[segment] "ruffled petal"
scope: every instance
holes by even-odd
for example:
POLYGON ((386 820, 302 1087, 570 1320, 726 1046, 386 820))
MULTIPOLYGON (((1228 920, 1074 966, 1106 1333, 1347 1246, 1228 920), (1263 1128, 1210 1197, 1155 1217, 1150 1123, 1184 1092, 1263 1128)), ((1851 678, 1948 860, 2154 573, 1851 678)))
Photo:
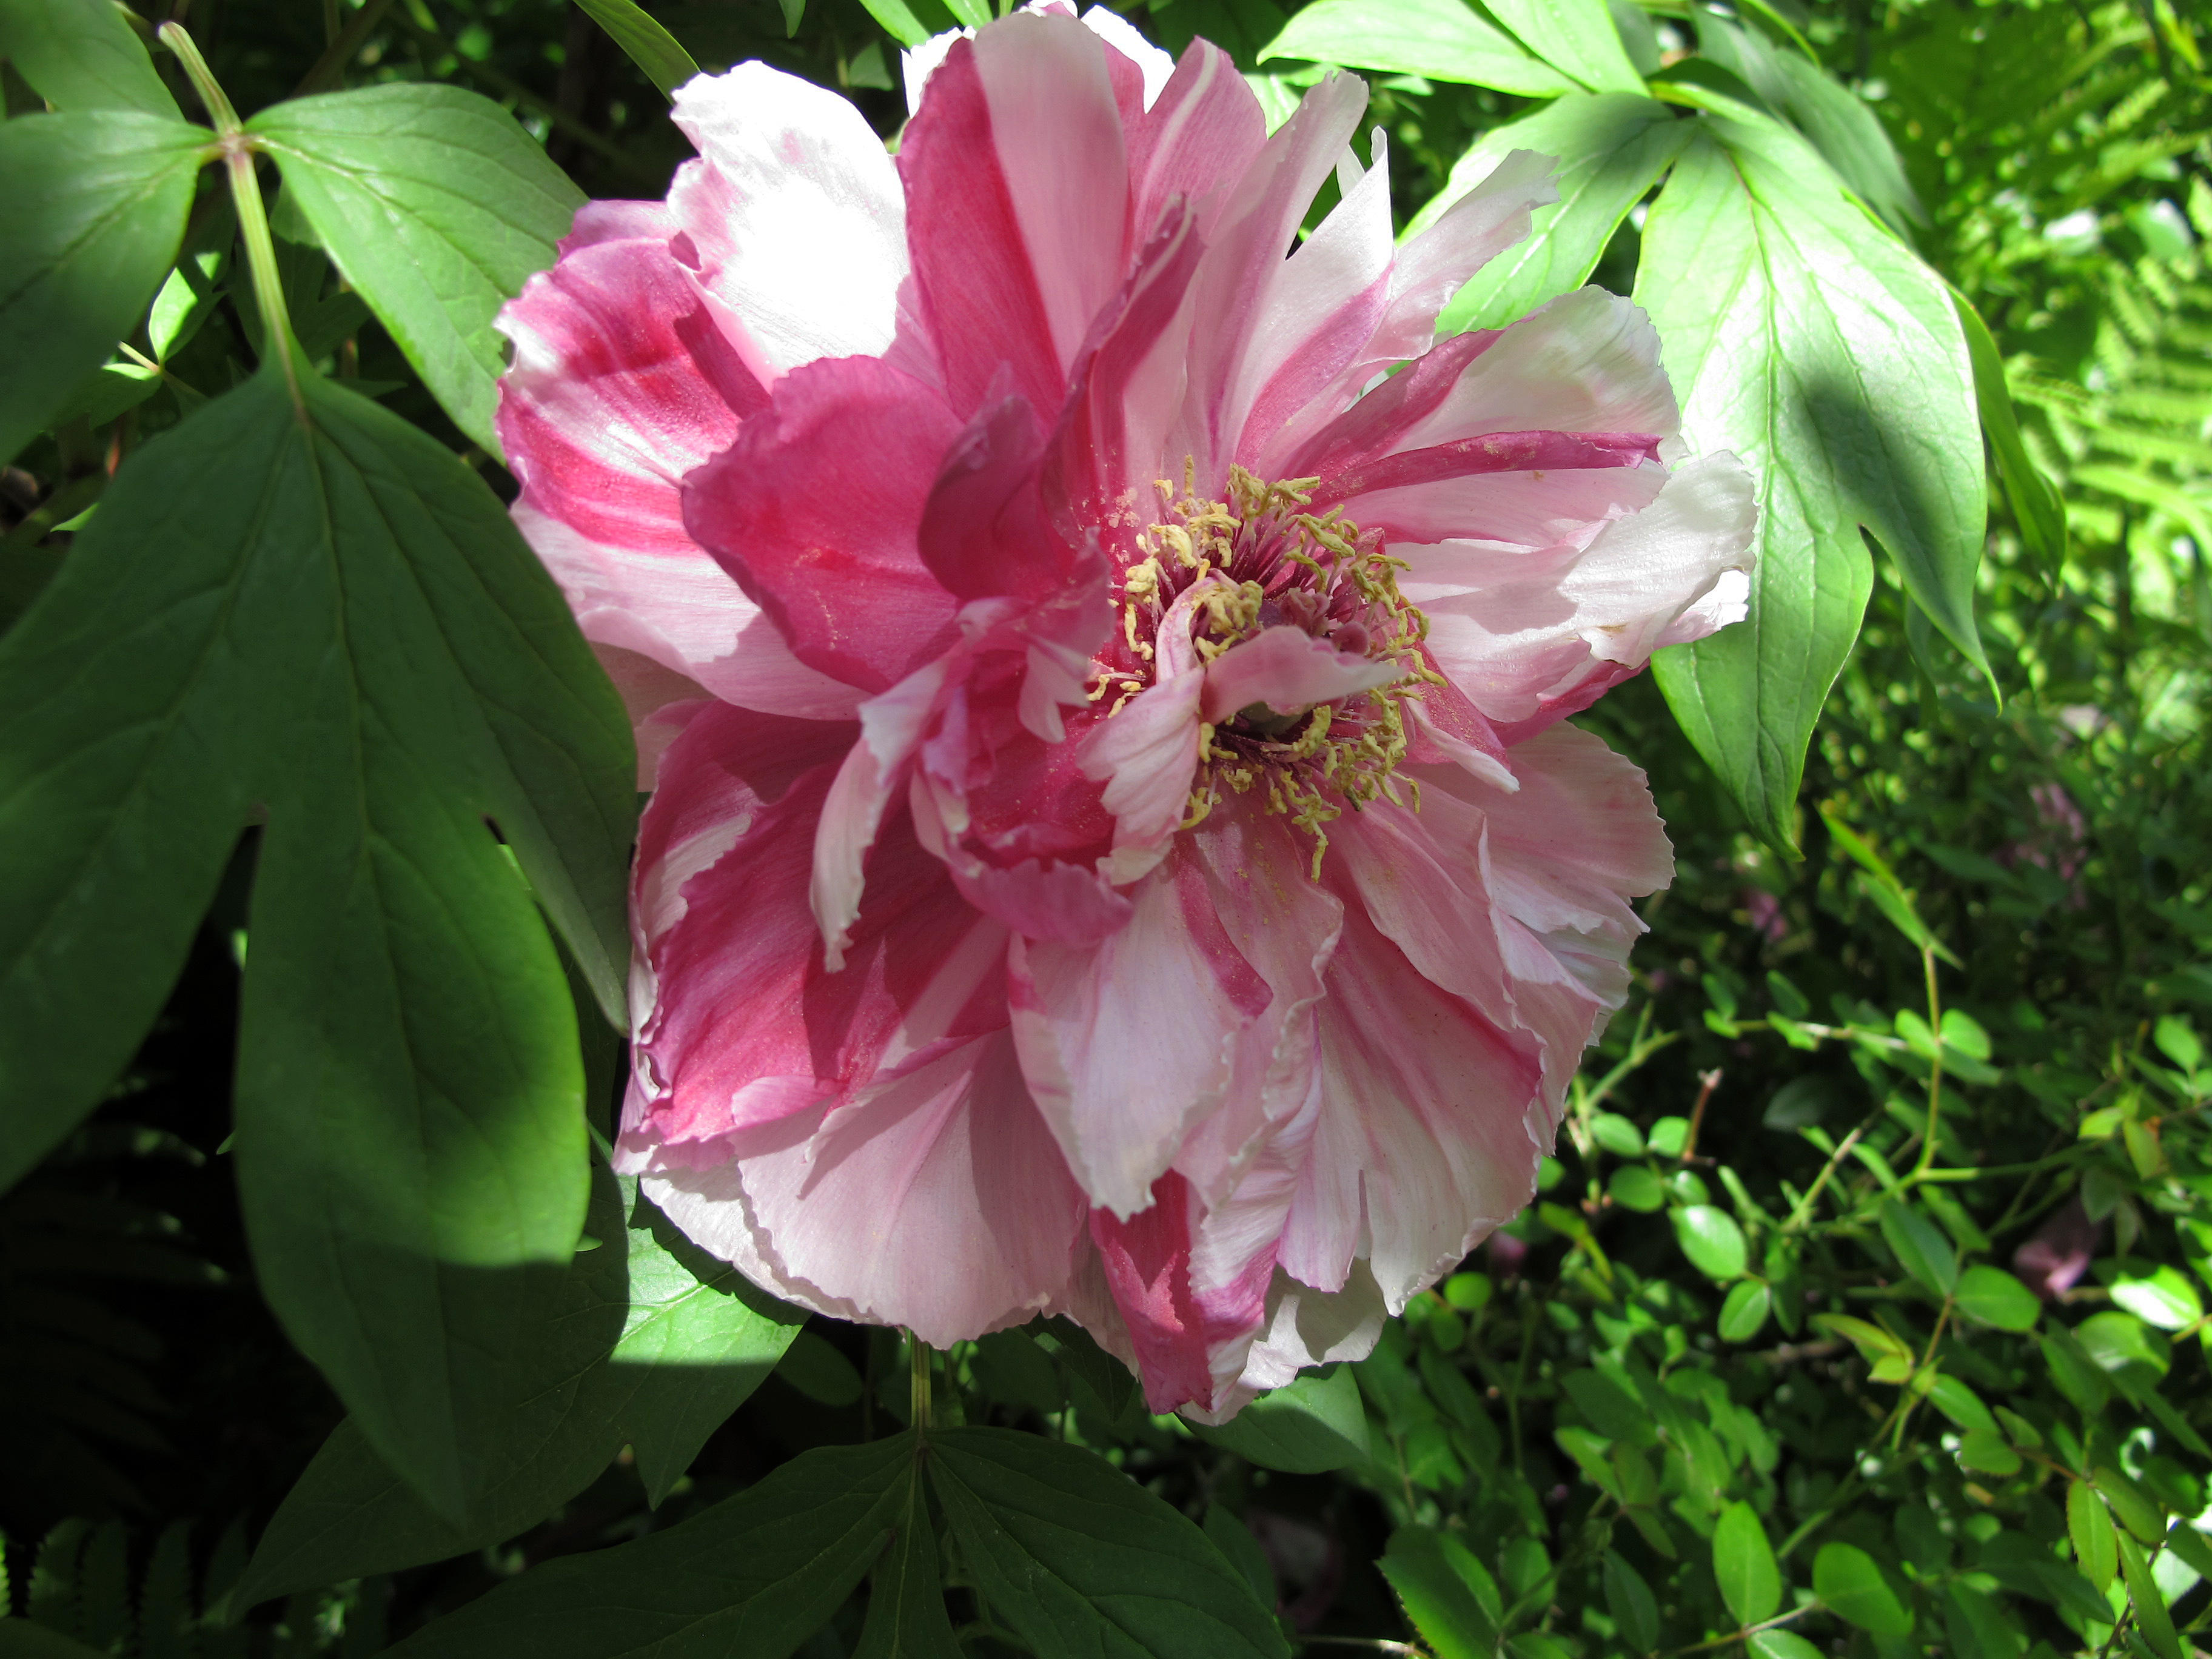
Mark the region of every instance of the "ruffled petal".
POLYGON ((1263 379, 1255 368, 1270 349, 1271 301, 1285 275, 1295 233, 1322 182, 1335 166, 1367 101, 1365 84, 1355 77, 1334 74, 1308 92, 1298 110, 1266 143, 1220 206, 1191 291, 1192 324, 1179 413, 1151 450, 1157 477, 1178 470, 1185 455, 1195 460, 1198 481, 1212 490, 1224 478, 1263 379))
POLYGON ((817 824, 852 725, 784 720, 713 704, 695 714, 663 757, 659 788, 643 818, 634 880, 633 1088, 620 1146, 633 1166, 719 1162, 731 1133, 848 1097, 887 1067, 936 1043, 1004 1026, 1003 933, 969 908, 901 822, 884 836, 871 863, 869 892, 843 973, 825 970, 806 894, 817 824))
POLYGON ((919 311, 930 329, 952 407, 965 412, 991 394, 1002 371, 1012 373, 1012 389, 1041 410, 1060 408, 1068 372, 1097 313, 1122 282, 1128 240, 1127 160, 1120 114, 1099 38, 1068 16, 1028 14, 1007 19, 973 40, 957 40, 929 78, 928 94, 904 134, 896 163, 908 201, 911 255, 919 311))
POLYGON ((898 287, 907 274, 904 200, 892 161, 854 104, 835 93, 756 62, 687 82, 675 95, 672 118, 698 149, 701 159, 680 169, 668 200, 704 283, 744 321, 775 368, 781 371, 816 359, 884 351, 894 336, 898 287))
POLYGON ((1115 819, 1113 849, 1109 868, 1115 882, 1133 881, 1158 864, 1184 816, 1200 760, 1200 703, 1206 683, 1203 668, 1193 668, 1168 676, 1134 697, 1127 706, 1092 728, 1079 754, 1085 774, 1106 784, 1102 803, 1115 819))
POLYGON ((683 675, 725 703, 811 720, 849 719, 866 694, 799 662, 771 622, 703 549, 650 550, 596 544, 524 499, 511 512, 518 528, 560 585, 587 640, 648 659, 667 672, 683 675))
POLYGON ((1219 1105, 1231 1084, 1239 1032, 1267 1008, 1268 988, 1230 941, 1207 902, 1203 874, 1186 861, 1176 861, 1134 885, 1127 925, 1095 944, 1074 945, 1017 939, 1009 955, 1009 1002, 1015 1039, 1033 1095, 1091 1202, 1125 1218, 1151 1203, 1153 1184, 1166 1171, 1190 1126, 1219 1105))
POLYGON ((1451 392, 1423 420, 1399 435, 1395 448, 1407 451, 1487 433, 1544 431, 1645 434, 1666 441, 1680 432, 1679 406, 1661 364, 1659 339, 1646 313, 1631 301, 1591 286, 1565 295, 1501 331, 1455 381, 1451 392))
POLYGON ((875 359, 855 357, 810 363, 780 380, 769 410, 746 422, 732 446, 686 478, 683 495, 686 526, 775 622, 798 658, 820 672, 872 693, 883 691, 949 646, 956 603, 922 562, 916 541, 923 509, 959 426, 931 390, 875 359))
POLYGON ((1025 1092, 1009 1037, 1002 1031, 950 1046, 872 1085, 846 1104, 732 1136, 733 1160, 710 1168, 657 1171, 644 1179, 643 1190, 689 1235, 782 1297, 829 1316, 906 1328, 940 1348, 1025 1321, 1065 1295, 1085 1217, 1081 1198, 1025 1092))
POLYGON ((1516 1043, 1474 1006, 1425 976, 1357 905, 1346 905, 1342 934, 1328 974, 1328 996, 1317 1011, 1322 1103, 1298 1193, 1291 1207, 1278 1260, 1296 1279, 1322 1291, 1339 1291, 1351 1280, 1355 1256, 1364 1255, 1392 1313, 1530 1200, 1540 1154, 1546 1147, 1534 1045, 1516 1043))
POLYGON ((498 422, 502 446, 529 503, 591 541, 689 566, 701 556, 683 526, 677 490, 684 474, 732 442, 743 418, 766 405, 767 394, 744 362, 750 346, 725 334, 692 277, 659 241, 628 240, 591 244, 532 277, 500 315, 498 325, 515 343, 514 364, 502 381, 498 422))
POLYGON ((1401 665, 1349 654, 1292 625, 1272 626, 1224 652, 1207 666, 1200 713, 1206 722, 1218 724, 1250 705, 1262 702, 1276 714, 1286 715, 1396 683, 1406 672, 1401 665))
POLYGON ((1534 552, 1470 541, 1395 550, 1407 561, 1400 590, 1429 617, 1428 650, 1438 667, 1512 741, 1589 702, 1577 696, 1595 681, 1598 690, 1644 666, 1652 651, 1679 638, 1696 638, 1729 619, 1747 590, 1757 509, 1748 476, 1732 455, 1705 456, 1667 476, 1649 506, 1603 526, 1584 547, 1568 539, 1534 552))

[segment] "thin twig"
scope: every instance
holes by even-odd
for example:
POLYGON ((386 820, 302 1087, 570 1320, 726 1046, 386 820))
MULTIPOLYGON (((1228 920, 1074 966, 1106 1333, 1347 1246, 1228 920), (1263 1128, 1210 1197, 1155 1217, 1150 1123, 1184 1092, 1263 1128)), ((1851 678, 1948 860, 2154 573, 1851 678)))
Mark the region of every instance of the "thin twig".
POLYGON ((1705 1109, 1723 1076, 1722 1069, 1717 1067, 1699 1073, 1700 1091, 1695 1102, 1680 1158, 1681 1164, 1687 1165, 1692 1162, 1705 1109))

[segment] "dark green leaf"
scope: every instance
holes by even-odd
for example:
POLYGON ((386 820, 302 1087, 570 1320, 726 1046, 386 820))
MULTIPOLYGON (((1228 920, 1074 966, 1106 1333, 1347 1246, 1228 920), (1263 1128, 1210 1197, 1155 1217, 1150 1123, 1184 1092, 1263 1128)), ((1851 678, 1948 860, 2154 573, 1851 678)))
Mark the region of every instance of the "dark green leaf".
POLYGON ((2005 1270, 1984 1264, 1968 1267, 1958 1277, 1955 1295, 1957 1307, 1966 1316, 1984 1324, 2016 1333, 2031 1330, 2039 1319, 2042 1304, 2027 1287, 2005 1270))
POLYGON ((1106 1659, 1231 1659, 1238 1655, 1287 1655, 1271 1610, 1256 1601, 1243 1576, 1189 1521, 1091 1452, 1038 1437, 993 1429, 959 1429, 933 1437, 927 1455, 930 1476, 964 1560, 995 1615, 1041 1654, 1080 1653, 1106 1659))
POLYGON ((1461 0, 1321 0, 1296 12, 1288 25, 1258 55, 1258 62, 1277 58, 1298 58, 1484 86, 1524 95, 1547 96, 1574 91, 1574 82, 1525 52, 1511 38, 1484 20, 1461 0))
POLYGON ((11 1619, 0 1625, 0 1654, 6 1659, 106 1659, 107 1650, 93 1648, 74 1638, 27 1620, 11 1619))
POLYGON ((1243 1574, 1255 1599, 1264 1606, 1273 1606, 1278 1599, 1273 1571, 1266 1553, 1248 1526, 1222 1504, 1210 1504, 1201 1527, 1209 1539, 1243 1574))
POLYGON ((1945 1628, 1950 1638, 1950 1650, 1963 1659, 2018 1659, 2025 1645, 2016 1623, 1996 1598, 1959 1579, 1948 1585, 1945 1595, 1945 1628))
POLYGON ((1608 1376, 1595 1370, 1579 1369, 1565 1373, 1560 1384, 1594 1427, 1608 1438, 1625 1441, 1641 1449, 1656 1445, 1658 1430, 1650 1415, 1632 1393, 1608 1376))
POLYGON ((1378 1566, 1398 1596, 1408 1620, 1438 1659, 1492 1659, 1498 1643, 1503 1607, 1496 1584, 1489 1573, 1458 1538, 1421 1527, 1408 1527, 1394 1533, 1378 1566))
POLYGON ((1632 1565, 1616 1552, 1608 1550, 1604 1556, 1603 1583, 1607 1606, 1620 1632, 1634 1652, 1647 1653, 1656 1648, 1660 1629, 1657 1603, 1647 1584, 1632 1565))
POLYGON ((668 31, 631 0, 578 0, 578 3, 607 33, 654 86, 667 98, 700 72, 697 64, 668 31))
POLYGON ((1630 60, 1604 0, 1490 0, 1488 10, 1538 57, 1593 91, 1643 94, 1644 83, 1630 60))
POLYGON ((1289 1385, 1258 1397, 1227 1423, 1218 1426, 1193 1425, 1200 1437, 1264 1468, 1302 1474, 1319 1474, 1364 1463, 1369 1455, 1368 1426, 1354 1375, 1347 1365, 1304 1374, 1289 1385))
POLYGON ((239 1182, 262 1289, 301 1349, 325 1368, 379 1453, 456 1521, 482 1493, 483 1423, 463 1374, 527 1335, 519 1283, 565 1263, 582 1222, 586 1183, 575 1014, 561 966, 515 863, 599 983, 620 985, 624 866, 635 800, 627 722, 556 590, 487 488, 448 452, 374 404, 309 377, 294 396, 268 373, 214 401, 133 457, 34 610, 0 644, 0 837, 11 849, 0 881, 0 1061, 9 1099, 38 1103, 4 1121, 7 1172, 19 1171, 94 1103, 151 1021, 250 811, 263 810, 237 1068, 239 1182))
POLYGON ((1096 1399, 1110 1420, 1119 1421, 1142 1408, 1139 1382, 1126 1365, 1100 1348, 1089 1334, 1064 1317, 1054 1317, 1034 1328, 1051 1338, 1056 1359, 1072 1382, 1079 1382, 1096 1399))
POLYGON ((1814 1563, 1814 1589, 1817 1597, 1840 1617, 1878 1636, 1896 1638, 1909 1635, 1912 1627, 1912 1617, 1892 1589, 1872 1556, 1856 1547, 1837 1540, 1822 1545, 1814 1563))
POLYGON ((591 1482, 624 1444, 632 1446, 650 1501, 657 1504, 688 1467, 699 1447, 767 1375, 804 1315, 781 1305, 685 1239, 625 1180, 599 1170, 585 1229, 600 1247, 578 1255, 567 1273, 527 1284, 538 1295, 526 1325, 536 1340, 469 1379, 496 1391, 478 1415, 493 1428, 477 1450, 487 1464, 485 1506, 477 1523, 463 1528, 446 1523, 380 1462, 356 1427, 342 1423, 277 1510, 234 1598, 240 1609, 276 1595, 466 1553, 522 1533, 591 1482))
POLYGON ((817 1333, 801 1330, 791 1344, 776 1369, 779 1376, 811 1399, 836 1409, 857 1403, 865 1389, 864 1381, 850 1360, 817 1333))
POLYGON ((112 0, 0 0, 0 54, 58 111, 132 111, 176 121, 179 110, 155 70, 147 51, 112 0))
POLYGON ((197 173, 213 135, 175 118, 131 112, 90 111, 22 117, 0 124, 0 214, 9 228, 0 240, 0 464, 12 459, 55 415, 138 321, 173 264, 183 235, 197 173))
POLYGON ((1939 1227, 1922 1212, 1900 1200, 1892 1199, 1884 1201, 1879 1214, 1880 1231, 1900 1265, 1911 1276, 1938 1297, 1948 1296, 1958 1280, 1956 1254, 1939 1227))
POLYGON ((953 1632, 945 1607, 937 1534, 931 1522, 921 1470, 922 1458, 917 1457, 908 1462, 893 1522, 895 1534, 877 1561, 871 1580, 868 1609, 855 1659, 962 1659, 962 1651, 953 1632))
POLYGON ((1747 1249, 1742 1231, 1734 1218, 1712 1205, 1696 1204, 1675 1210, 1671 1216, 1678 1243, 1692 1265, 1715 1280, 1724 1282, 1741 1276, 1746 1270, 1747 1249))
POLYGON ((2159 1659, 2185 1659, 2185 1651, 2177 1635, 2169 1610, 2139 1547, 2124 1533, 2117 1537, 2120 1565, 2138 1627, 2159 1659))
POLYGON ((1982 662, 1971 606, 1984 519, 1983 459, 1973 420, 1971 366, 1942 282, 1849 202, 1802 140, 1748 111, 1705 118, 1646 221, 1636 295, 1656 323, 1692 450, 1733 449, 1753 471, 1761 514, 1750 617, 1704 641, 1661 652, 1654 664, 1676 717, 1764 837, 1778 846, 1795 845, 1794 809, 1806 745, 1823 701, 1856 636, 1872 580, 1857 526, 1865 525, 1893 554, 1914 599, 1974 662, 1982 662))
POLYGON ((2068 1529, 2078 1566, 2100 1594, 2110 1585, 2118 1565, 2117 1537, 2108 1510, 2092 1486, 2080 1479, 2069 1484, 2066 1505, 2068 1529))
POLYGON ((1755 1625, 1771 1616, 1781 1603, 1781 1585, 1772 1550, 1757 1514, 1748 1504, 1737 1501, 1723 1510, 1716 1524, 1712 1542, 1715 1576, 1725 1602, 1741 1626, 1755 1625))
POLYGON ((347 280, 364 298, 459 428, 492 455, 501 453, 493 426, 504 348, 492 319, 530 275, 548 266, 584 198, 507 112, 482 96, 445 85, 393 83, 278 103, 248 123, 283 170, 284 185, 347 280))
POLYGON ((868 13, 901 46, 909 49, 921 46, 931 37, 931 30, 917 18, 903 0, 861 0, 868 13))
POLYGON ((390 1659, 480 1659, 508 1654, 553 1659, 781 1659, 824 1622, 860 1580, 901 1523, 912 1487, 915 1447, 910 1434, 864 1444, 816 1449, 784 1464, 746 1491, 677 1526, 617 1547, 547 1561, 389 1649, 390 1659))

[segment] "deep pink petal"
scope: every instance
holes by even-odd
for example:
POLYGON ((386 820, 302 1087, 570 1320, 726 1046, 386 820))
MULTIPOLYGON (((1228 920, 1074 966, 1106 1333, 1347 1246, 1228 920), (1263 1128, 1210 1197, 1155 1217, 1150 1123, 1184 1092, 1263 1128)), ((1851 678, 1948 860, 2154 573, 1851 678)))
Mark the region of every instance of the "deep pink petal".
POLYGON ((1257 1262, 1246 1278, 1205 1294, 1196 1291, 1190 1279, 1190 1254, 1195 1199, 1182 1176, 1170 1173, 1158 1182, 1152 1206, 1123 1220, 1107 1210, 1092 1210, 1089 1228, 1116 1307, 1133 1347, 1150 1410, 1164 1413, 1189 1402, 1209 1405, 1216 1390, 1212 1357, 1221 1346, 1256 1328, 1262 1313, 1273 1262, 1257 1262))
POLYGON ((1267 143, 1264 112, 1227 53, 1210 42, 1194 39, 1185 49, 1165 86, 1142 120, 1131 125, 1128 138, 1133 223, 1140 234, 1157 222, 1171 201, 1184 198, 1200 211, 1201 233, 1229 201, 1229 186, 1243 176, 1267 143))
POLYGON ((1247 361, 1262 350, 1270 321, 1267 299, 1281 276, 1297 230, 1317 188, 1334 167, 1367 101, 1364 82, 1334 74, 1309 92, 1298 110, 1266 143, 1223 203, 1191 293, 1194 316, 1179 416, 1164 432, 1155 451, 1167 462, 1188 455, 1196 462, 1199 480, 1211 489, 1224 477, 1256 387, 1246 375, 1247 361))
POLYGON ((1002 933, 962 902, 939 865, 899 823, 884 834, 871 861, 869 890, 842 972, 826 971, 806 892, 817 819, 852 725, 781 720, 719 706, 697 713, 664 756, 659 789, 643 819, 634 885, 637 983, 633 987, 634 1061, 639 1082, 623 1130, 631 1155, 667 1161, 714 1161, 729 1133, 850 1094, 908 1054, 1005 1024, 1002 933))
POLYGON ((676 491, 684 474, 731 443, 743 418, 766 405, 766 393, 746 366, 747 343, 725 336, 691 276, 658 241, 631 240, 588 246, 530 279, 521 295, 501 312, 498 325, 515 343, 515 363, 502 382, 498 424, 509 465, 532 504, 593 542, 681 559, 696 559, 696 550, 684 529, 676 491))
POLYGON ((732 445, 687 477, 683 495, 686 526, 776 622, 799 660, 848 684, 879 693, 947 647, 956 604, 921 559, 916 537, 925 504, 959 426, 929 389, 875 359, 848 358, 811 363, 781 378, 767 411, 747 421, 732 445))
POLYGON ((1004 1031, 949 1046, 902 1073, 884 1078, 840 1109, 816 1111, 732 1136, 733 1161, 700 1170, 673 1168, 647 1176, 643 1189, 690 1236, 779 1295, 831 1316, 904 1327, 940 1348, 1024 1321, 1055 1305, 1066 1290, 1085 1218, 1081 1199, 1028 1098, 1004 1031))
POLYGON ((1058 410, 1066 392, 1066 374, 1094 315, 1121 282, 1127 236, 1127 169, 1119 112, 1097 38, 1072 19, 1033 15, 1008 19, 977 41, 957 41, 929 80, 927 97, 905 131, 896 164, 908 195, 911 258, 920 311, 933 338, 953 408, 972 410, 1009 369, 1014 391, 1039 410, 1058 410))
POLYGON ((942 586, 961 600, 1006 595, 1038 601, 1060 591, 1070 580, 1079 555, 1054 526, 1044 505, 1039 476, 1046 435, 1029 403, 1016 396, 986 403, 953 444, 926 503, 917 538, 921 558, 942 586))
POLYGON ((882 352, 893 338, 898 287, 906 276, 905 206, 894 164, 854 104, 835 93, 756 62, 689 82, 676 94, 672 118, 699 149, 701 159, 680 169, 669 200, 702 282, 746 324, 776 371, 819 358, 882 352))

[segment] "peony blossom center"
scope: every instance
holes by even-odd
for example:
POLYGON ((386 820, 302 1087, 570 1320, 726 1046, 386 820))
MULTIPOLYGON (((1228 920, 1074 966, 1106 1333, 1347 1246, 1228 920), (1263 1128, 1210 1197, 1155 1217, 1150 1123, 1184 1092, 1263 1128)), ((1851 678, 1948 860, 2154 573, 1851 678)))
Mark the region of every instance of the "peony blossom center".
POLYGON ((1201 822, 1226 792, 1252 795, 1315 838, 1315 871, 1327 846, 1326 823, 1380 797, 1419 807, 1418 783, 1405 779, 1409 800, 1401 798, 1395 775, 1407 750, 1405 702, 1442 679, 1425 659, 1427 619, 1398 592, 1396 574, 1406 564, 1388 554, 1380 532, 1362 529, 1334 506, 1316 513, 1311 500, 1318 478, 1267 481, 1232 465, 1224 500, 1199 497, 1188 460, 1182 486, 1156 480, 1157 516, 1134 539, 1138 556, 1121 571, 1114 592, 1121 631, 1102 658, 1093 698, 1113 697, 1115 711, 1183 661, 1206 669, 1266 634, 1290 628, 1334 651, 1330 667, 1369 670, 1355 678, 1376 684, 1310 702, 1260 696, 1200 727, 1200 764, 1182 827, 1201 822))

